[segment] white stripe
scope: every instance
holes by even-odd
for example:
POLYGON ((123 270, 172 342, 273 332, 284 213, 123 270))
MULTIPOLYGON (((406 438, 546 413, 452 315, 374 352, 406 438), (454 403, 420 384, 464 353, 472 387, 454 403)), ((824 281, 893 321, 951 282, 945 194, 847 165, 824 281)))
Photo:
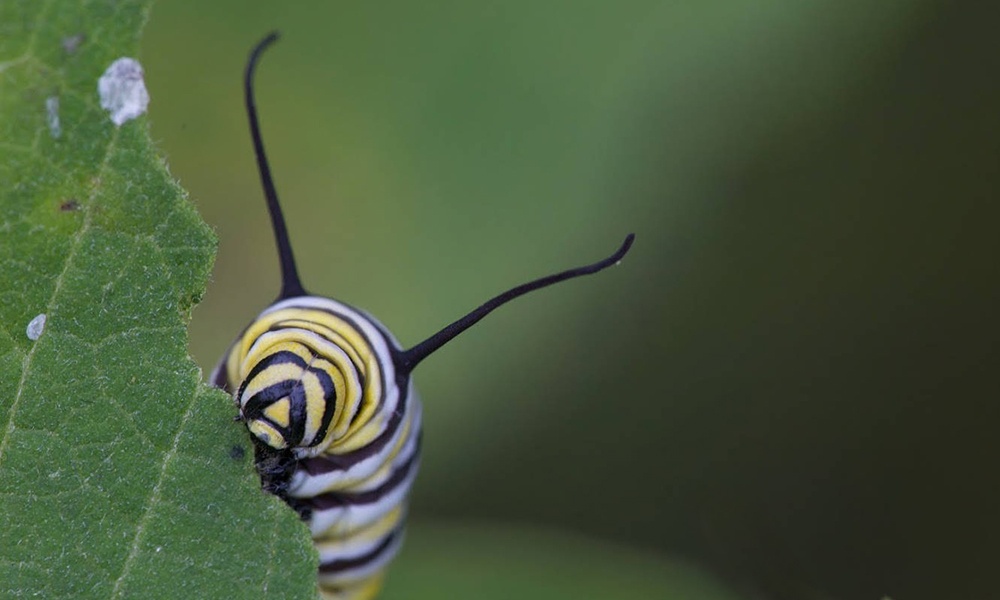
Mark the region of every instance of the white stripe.
POLYGON ((314 509, 309 523, 313 538, 320 537, 328 530, 335 527, 339 530, 346 531, 354 530, 372 523, 384 516, 404 500, 419 469, 419 459, 415 459, 406 477, 382 497, 375 502, 364 504, 340 506, 324 510, 314 509))
POLYGON ((362 535, 349 535, 343 538, 316 543, 320 564, 329 563, 338 560, 348 560, 357 558, 371 552, 385 541, 390 536, 400 529, 404 521, 400 520, 394 527, 384 534, 377 536, 373 539, 368 539, 362 535))

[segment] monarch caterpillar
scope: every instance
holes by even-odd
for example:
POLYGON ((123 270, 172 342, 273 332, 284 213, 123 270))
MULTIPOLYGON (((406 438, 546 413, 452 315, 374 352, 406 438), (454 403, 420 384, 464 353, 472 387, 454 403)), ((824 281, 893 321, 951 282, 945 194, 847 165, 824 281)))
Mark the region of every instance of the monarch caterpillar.
POLYGON ((245 101, 257 164, 277 246, 282 276, 281 294, 236 338, 211 375, 212 384, 232 393, 242 421, 251 434, 257 468, 264 489, 281 497, 308 522, 320 557, 319 586, 325 598, 371 598, 378 592, 385 568, 402 544, 407 495, 418 469, 421 434, 421 406, 411 379, 412 370, 425 358, 503 304, 526 293, 578 276, 595 273, 621 261, 635 238, 630 233, 618 250, 604 260, 525 283, 498 295, 411 348, 404 349, 384 326, 366 313, 332 299, 308 294, 300 280, 260 134, 253 90, 253 77, 260 54, 279 37, 275 31, 259 42, 250 53, 244 75, 245 101))

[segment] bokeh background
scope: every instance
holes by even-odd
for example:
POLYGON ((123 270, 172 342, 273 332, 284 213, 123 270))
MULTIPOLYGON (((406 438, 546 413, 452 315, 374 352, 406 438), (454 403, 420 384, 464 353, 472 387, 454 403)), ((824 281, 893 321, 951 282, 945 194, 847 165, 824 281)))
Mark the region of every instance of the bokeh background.
POLYGON ((717 1, 299 2, 163 0, 154 8, 143 45, 153 133, 177 176, 221 239, 214 280, 194 316, 190 349, 205 369, 278 290, 276 261, 245 122, 239 81, 248 48, 273 27, 285 37, 262 61, 258 82, 263 131, 307 287, 365 308, 411 345, 500 290, 536 276, 602 257, 634 230, 638 240, 622 267, 525 298, 495 314, 422 365, 416 374, 426 407, 425 459, 413 499, 411 538, 390 579, 386 597, 891 598, 996 597, 1000 536, 997 477, 999 270, 1000 56, 990 4, 937 1, 717 1))

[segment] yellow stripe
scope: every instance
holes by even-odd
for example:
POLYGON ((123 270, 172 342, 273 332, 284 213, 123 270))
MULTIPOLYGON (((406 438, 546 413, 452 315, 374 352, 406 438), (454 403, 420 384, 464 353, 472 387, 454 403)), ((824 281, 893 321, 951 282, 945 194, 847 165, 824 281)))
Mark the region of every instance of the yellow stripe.
POLYGON ((319 587, 321 596, 323 600, 374 600, 381 589, 383 583, 384 575, 381 571, 357 584, 352 584, 348 587, 320 582, 319 587))
POLYGON ((283 449, 288 445, 281 433, 279 432, 266 422, 261 420, 254 420, 247 423, 248 431, 269 446, 276 449, 283 449))
MULTIPOLYGON (((317 374, 306 370, 302 375, 302 384, 306 401, 306 421, 303 434, 302 445, 307 446, 313 445, 324 415, 329 409, 324 389, 317 374)), ((337 378, 331 376, 336 391, 338 382, 337 378)))
POLYGON ((269 336, 259 341, 255 339, 253 345, 248 347, 249 353, 244 355, 241 367, 240 379, 245 378, 253 368, 257 364, 273 354, 280 352, 289 352, 299 357, 307 364, 311 361, 312 355, 307 344, 297 343, 283 332, 271 332, 269 336))
POLYGON ((403 521, 405 513, 402 505, 398 505, 383 517, 372 523, 361 528, 355 529, 338 528, 336 524, 325 532, 313 537, 317 550, 335 551, 344 546, 346 542, 353 542, 357 541, 370 542, 385 536, 403 521))
POLYGON ((248 382, 243 394, 239 401, 241 405, 245 404, 245 401, 271 386, 286 381, 296 381, 302 376, 302 369, 298 365, 287 363, 272 365, 259 372, 253 379, 248 382))

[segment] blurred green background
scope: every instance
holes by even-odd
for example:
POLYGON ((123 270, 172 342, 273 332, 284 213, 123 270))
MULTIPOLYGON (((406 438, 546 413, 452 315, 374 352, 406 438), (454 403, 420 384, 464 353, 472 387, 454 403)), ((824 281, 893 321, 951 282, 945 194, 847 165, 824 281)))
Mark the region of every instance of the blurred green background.
POLYGON ((997 184, 1000 161, 1000 58, 990 4, 920 1, 600 2, 298 2, 161 0, 154 9, 143 46, 153 132, 171 167, 221 239, 214 281, 194 316, 190 349, 207 370, 234 336, 278 292, 277 267, 242 107, 240 78, 248 48, 273 27, 285 37, 263 60, 258 79, 262 126, 305 282, 309 289, 364 307, 411 345, 500 290, 536 276, 602 257, 634 230, 638 241, 622 267, 525 298, 495 314, 421 366, 416 375, 425 403, 425 458, 414 496, 409 544, 391 575, 386 597, 538 597, 729 598, 713 577, 746 598, 952 598, 993 596, 1000 529, 997 480, 998 352, 997 184))

